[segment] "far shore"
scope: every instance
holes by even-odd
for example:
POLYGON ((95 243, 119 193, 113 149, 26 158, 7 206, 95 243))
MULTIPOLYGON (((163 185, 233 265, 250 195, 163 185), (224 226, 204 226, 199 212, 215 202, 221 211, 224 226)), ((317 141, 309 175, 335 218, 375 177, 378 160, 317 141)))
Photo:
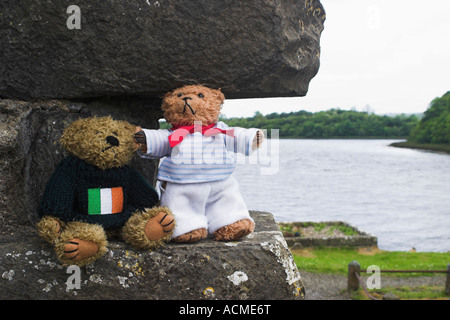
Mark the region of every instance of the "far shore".
POLYGON ((442 152, 448 154, 450 154, 450 145, 444 144, 423 144, 405 141, 406 142, 396 142, 389 145, 391 146, 400 148, 404 148, 417 149, 431 151, 438 152, 442 152))

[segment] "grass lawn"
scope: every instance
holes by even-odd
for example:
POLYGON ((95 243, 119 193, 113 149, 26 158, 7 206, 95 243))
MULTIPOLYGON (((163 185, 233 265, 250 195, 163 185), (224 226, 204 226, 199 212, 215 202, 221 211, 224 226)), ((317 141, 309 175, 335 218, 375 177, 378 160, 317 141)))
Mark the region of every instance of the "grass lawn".
MULTIPOLYGON (((450 262, 450 253, 418 252, 400 252, 382 251, 375 247, 365 248, 307 248, 299 250, 291 250, 296 264, 299 269, 314 273, 336 274, 347 275, 349 262, 357 260, 363 270, 372 265, 376 265, 382 270, 447 270, 447 266, 450 262)), ((380 298, 389 293, 401 299, 450 299, 445 294, 443 288, 445 285, 445 274, 439 273, 384 273, 383 276, 392 277, 437 276, 443 277, 443 286, 438 288, 431 286, 394 288, 389 287, 378 289, 369 290, 373 296, 380 298)), ((352 295, 352 299, 359 300, 368 299, 361 287, 359 290, 352 295)))
MULTIPOLYGON (((412 270, 447 270, 447 266, 450 262, 450 253, 420 252, 406 252, 382 251, 375 247, 365 248, 334 248, 323 247, 319 248, 309 248, 298 250, 292 250, 293 257, 295 262, 299 268, 309 272, 340 274, 347 274, 349 263, 355 260, 361 265, 361 269, 365 269, 372 265, 377 265, 381 270, 385 269, 412 270)), ((416 274, 396 274, 396 276, 411 276, 416 274)), ((424 275, 423 273, 417 275, 424 275)))

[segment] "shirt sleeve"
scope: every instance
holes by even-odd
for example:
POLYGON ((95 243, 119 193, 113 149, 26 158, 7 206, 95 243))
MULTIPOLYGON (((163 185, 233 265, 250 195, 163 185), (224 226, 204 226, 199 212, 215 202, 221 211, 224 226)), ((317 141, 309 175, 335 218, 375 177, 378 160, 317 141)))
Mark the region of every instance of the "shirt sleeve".
POLYGON ((138 150, 138 154, 143 158, 153 159, 157 159, 170 155, 171 149, 168 138, 171 133, 171 131, 167 129, 152 130, 148 129, 142 129, 146 138, 147 150, 144 154, 142 151, 138 150))
POLYGON ((39 216, 42 217, 48 215, 60 218, 65 221, 71 218, 73 214, 74 200, 74 183, 75 179, 74 172, 70 167, 66 165, 67 160, 63 160, 57 167, 47 183, 40 203, 38 209, 39 216))
POLYGON ((225 140, 226 149, 231 152, 240 153, 247 156, 251 154, 253 151, 252 145, 256 135, 259 129, 255 128, 249 128, 249 129, 238 127, 229 127, 222 122, 217 124, 219 128, 225 130, 233 130, 234 134, 232 135, 234 136, 226 135, 225 140))

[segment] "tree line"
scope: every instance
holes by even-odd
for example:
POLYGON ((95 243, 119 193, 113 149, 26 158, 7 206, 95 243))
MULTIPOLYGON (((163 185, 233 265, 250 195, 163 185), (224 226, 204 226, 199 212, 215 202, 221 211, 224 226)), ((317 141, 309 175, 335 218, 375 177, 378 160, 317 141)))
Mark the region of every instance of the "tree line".
POLYGON ((441 97, 436 98, 431 102, 429 107, 425 112, 423 117, 420 122, 412 131, 408 139, 409 142, 424 144, 450 144, 450 90, 441 97))
POLYGON ((331 110, 316 112, 301 111, 286 113, 272 113, 265 116, 257 111, 253 117, 245 118, 220 118, 230 126, 249 128, 253 127, 267 130, 269 135, 272 129, 278 129, 280 138, 405 138, 409 136, 413 128, 415 128, 419 122, 419 117, 415 115, 407 115, 403 114, 394 116, 378 115, 372 113, 349 110, 331 109, 331 110))

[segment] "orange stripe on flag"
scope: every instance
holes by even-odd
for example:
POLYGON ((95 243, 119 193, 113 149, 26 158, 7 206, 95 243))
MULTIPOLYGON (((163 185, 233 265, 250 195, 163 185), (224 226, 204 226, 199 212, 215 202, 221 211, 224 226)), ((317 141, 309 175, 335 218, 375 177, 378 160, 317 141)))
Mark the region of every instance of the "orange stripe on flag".
POLYGON ((117 187, 115 188, 111 188, 112 202, 112 212, 113 214, 122 212, 123 208, 123 192, 122 187, 117 187))

